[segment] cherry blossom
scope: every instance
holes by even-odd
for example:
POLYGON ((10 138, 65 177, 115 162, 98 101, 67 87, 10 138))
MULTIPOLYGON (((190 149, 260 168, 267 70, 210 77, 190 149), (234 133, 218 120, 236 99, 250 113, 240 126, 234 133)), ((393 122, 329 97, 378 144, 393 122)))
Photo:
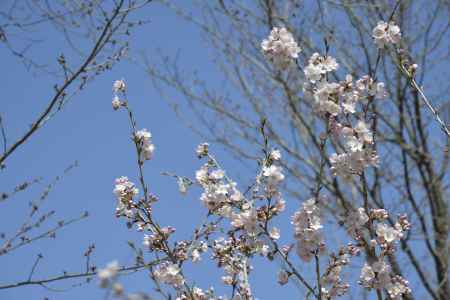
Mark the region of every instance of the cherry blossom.
POLYGON ((262 41, 261 46, 263 52, 270 61, 277 67, 281 69, 285 69, 291 65, 294 60, 298 58, 298 54, 301 50, 294 38, 292 34, 285 28, 280 28, 274 27, 271 32, 268 38, 262 41))

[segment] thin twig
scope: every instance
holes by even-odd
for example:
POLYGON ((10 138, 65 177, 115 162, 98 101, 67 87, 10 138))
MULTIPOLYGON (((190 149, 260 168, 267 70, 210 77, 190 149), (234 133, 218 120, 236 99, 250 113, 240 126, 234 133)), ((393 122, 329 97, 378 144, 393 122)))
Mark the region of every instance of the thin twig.
MULTIPOLYGON (((42 286, 47 283, 53 282, 70 279, 80 278, 87 277, 91 277, 97 275, 99 271, 94 271, 74 274, 66 274, 59 276, 38 280, 28 280, 11 284, 0 286, 0 290, 5 289, 15 288, 28 285, 40 285, 42 286)), ((128 267, 123 267, 118 270, 118 272, 135 271, 153 266, 161 262, 162 259, 145 264, 136 266, 128 267)))

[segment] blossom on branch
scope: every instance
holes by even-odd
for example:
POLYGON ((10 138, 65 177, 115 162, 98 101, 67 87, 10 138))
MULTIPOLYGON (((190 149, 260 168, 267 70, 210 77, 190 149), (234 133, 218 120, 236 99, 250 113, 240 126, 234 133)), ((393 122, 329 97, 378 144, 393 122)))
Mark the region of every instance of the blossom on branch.
POLYGON ((296 42, 293 36, 286 28, 282 28, 274 27, 271 32, 268 38, 263 40, 261 44, 261 47, 265 55, 277 68, 281 69, 285 69, 289 67, 298 57, 298 53, 301 52, 301 49, 296 42))
POLYGON ((142 160, 150 160, 153 156, 153 152, 154 154, 155 147, 151 140, 152 135, 151 134, 148 130, 144 128, 144 129, 140 130, 135 133, 135 140, 139 148, 142 160))
POLYGON ((377 25, 372 32, 372 36, 377 44, 378 48, 382 48, 386 45, 393 44, 398 44, 401 39, 401 32, 399 27, 392 21, 388 23, 384 21, 379 21, 377 25))
POLYGON ((305 261, 310 261, 315 255, 324 253, 325 249, 325 243, 322 231, 321 232, 322 227, 319 207, 318 207, 314 198, 311 198, 303 203, 302 208, 293 215, 291 223, 294 225, 294 235, 297 241, 297 252, 300 258, 305 261))

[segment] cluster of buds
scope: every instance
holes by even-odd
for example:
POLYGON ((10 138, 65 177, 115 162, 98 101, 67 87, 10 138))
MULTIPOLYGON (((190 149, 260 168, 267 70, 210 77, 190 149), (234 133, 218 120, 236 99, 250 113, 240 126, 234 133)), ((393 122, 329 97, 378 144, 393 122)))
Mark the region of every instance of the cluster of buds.
POLYGON ((331 255, 331 259, 324 274, 321 279, 322 287, 322 294, 325 299, 330 299, 344 295, 348 291, 349 287, 348 283, 342 281, 341 274, 343 267, 349 263, 349 257, 353 254, 346 247, 342 247, 339 251, 338 255, 331 255))

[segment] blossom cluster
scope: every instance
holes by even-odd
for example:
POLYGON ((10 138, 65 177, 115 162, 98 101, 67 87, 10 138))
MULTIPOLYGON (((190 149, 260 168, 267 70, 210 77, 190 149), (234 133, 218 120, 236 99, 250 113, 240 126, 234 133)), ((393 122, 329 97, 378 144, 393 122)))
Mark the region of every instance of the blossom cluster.
POLYGON ((393 21, 387 22, 383 21, 379 21, 377 25, 372 32, 372 36, 377 44, 378 48, 382 48, 386 45, 393 44, 398 44, 401 39, 401 33, 400 29, 393 21))
POLYGON ((159 264, 153 273, 157 281, 166 284, 171 285, 177 288, 181 287, 184 283, 185 282, 183 277, 180 273, 180 268, 175 264, 168 262, 164 262, 160 264, 159 264))
POLYGON ((377 239, 370 242, 373 245, 379 245, 383 251, 390 252, 394 250, 394 244, 404 237, 405 233, 410 229, 410 224, 405 215, 400 215, 393 227, 387 224, 386 221, 389 216, 388 212, 384 209, 371 209, 367 215, 365 208, 361 207, 355 210, 354 210, 349 213, 345 223, 347 227, 348 232, 355 240, 360 241, 364 239, 368 239, 370 228, 375 228, 375 232, 377 239))
POLYGON ((309 59, 308 64, 304 70, 305 76, 309 81, 314 82, 320 81, 328 73, 337 70, 339 66, 335 59, 330 56, 322 56, 318 53, 314 53, 309 59))
POLYGON ((408 285, 408 281, 397 275, 392 276, 392 271, 389 265, 383 260, 379 260, 371 264, 366 263, 363 267, 361 271, 360 279, 359 283, 363 286, 368 289, 386 289, 391 299, 398 300, 402 299, 403 295, 411 293, 411 290, 408 285))
POLYGON ((342 247, 339 251, 338 255, 332 255, 330 262, 324 274, 321 279, 322 283, 322 294, 325 299, 330 299, 344 295, 348 290, 350 286, 345 282, 341 279, 341 275, 343 267, 347 265, 350 261, 350 256, 356 255, 352 251, 351 245, 348 247, 342 247))
POLYGON ((197 171, 195 175, 197 183, 199 183, 203 189, 203 192, 200 199, 204 206, 210 211, 221 216, 230 217, 232 212, 232 208, 235 203, 242 201, 243 197, 239 190, 236 187, 236 182, 228 181, 225 177, 225 172, 221 169, 208 162, 197 171))
POLYGON ((133 201, 134 197, 138 195, 139 191, 137 187, 127 177, 123 176, 115 179, 115 186, 113 191, 118 201, 116 212, 116 216, 125 216, 129 218, 133 217, 134 214, 133 210, 134 206, 133 201))
POLYGON ((271 31, 269 37, 261 42, 261 47, 265 55, 277 68, 281 69, 285 69, 291 65, 293 61, 294 61, 298 58, 298 54, 301 50, 294 38, 292 34, 286 28, 282 28, 274 27, 271 31))
POLYGON ((243 254, 238 251, 239 245, 243 245, 243 241, 235 241, 232 239, 219 238, 214 241, 212 249, 213 251, 213 258, 218 261, 218 266, 223 268, 226 274, 221 278, 223 283, 227 285, 237 286, 239 298, 242 297, 245 299, 252 299, 252 295, 248 279, 248 274, 251 268, 248 264, 247 259, 243 254))
POLYGON ((373 135, 369 126, 365 120, 356 118, 356 120, 352 122, 348 116, 357 113, 357 104, 372 99, 380 99, 386 96, 384 84, 380 82, 376 82, 368 76, 364 76, 353 83, 352 75, 347 75, 344 81, 338 82, 329 82, 327 78, 326 74, 337 69, 337 64, 334 59, 328 57, 322 57, 315 53, 311 58, 308 66, 305 70, 305 76, 310 80, 303 87, 306 98, 312 100, 316 111, 328 119, 330 129, 336 139, 342 139, 344 147, 342 153, 334 153, 329 157, 331 164, 331 171, 334 176, 340 176, 344 179, 348 179, 357 174, 361 174, 365 167, 378 166, 378 156, 372 146, 373 143, 373 135))
POLYGON ((377 167, 378 165, 379 158, 375 150, 370 147, 373 142, 371 132, 367 125, 364 121, 359 121, 354 128, 346 127, 340 128, 341 136, 344 140, 344 152, 339 154, 334 153, 329 157, 331 165, 330 170, 334 176, 339 176, 344 179, 348 179, 356 174, 360 175, 365 168, 372 166, 377 167))
POLYGON ((377 244, 380 250, 377 260, 371 264, 367 263, 362 267, 360 278, 360 284, 369 289, 386 289, 392 299, 401 299, 402 294, 407 294, 411 291, 408 286, 408 282, 398 275, 393 276, 389 265, 383 259, 386 255, 391 254, 395 251, 395 243, 400 240, 409 229, 410 225, 405 215, 399 216, 397 221, 393 227, 385 223, 389 216, 388 212, 383 209, 373 209, 367 214, 364 208, 359 208, 350 213, 346 222, 348 231, 352 237, 360 243, 367 244, 375 252, 377 244), (376 239, 369 240, 371 235, 370 231, 373 226, 375 230, 376 239))
POLYGON ((297 252, 300 258, 305 261, 310 261, 315 255, 324 254, 325 250, 325 240, 321 229, 323 228, 321 221, 320 210, 314 198, 312 198, 302 203, 302 208, 295 213, 292 218, 292 223, 294 227, 294 235, 297 241, 297 252))

